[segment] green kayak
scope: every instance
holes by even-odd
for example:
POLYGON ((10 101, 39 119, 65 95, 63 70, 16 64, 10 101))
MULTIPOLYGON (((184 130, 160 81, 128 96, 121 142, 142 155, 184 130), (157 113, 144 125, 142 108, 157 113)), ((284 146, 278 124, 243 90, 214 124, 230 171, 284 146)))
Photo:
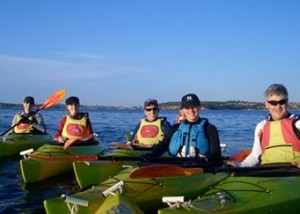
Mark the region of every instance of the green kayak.
POLYGON ((140 150, 116 149, 115 150, 109 151, 98 157, 99 161, 87 161, 81 162, 79 161, 73 162, 73 168, 76 179, 78 184, 82 189, 92 185, 98 184, 110 177, 115 175, 127 167, 131 167, 136 165, 138 158, 146 151, 140 150), (120 161, 117 159, 123 159, 128 161, 120 161), (132 158, 132 161, 129 160, 132 158))
POLYGON ((169 203, 171 207, 158 210, 158 214, 177 213, 219 213, 242 214, 260 214, 271 213, 276 214, 287 213, 299 213, 300 195, 300 176, 298 175, 288 176, 287 170, 274 170, 268 177, 268 172, 263 175, 256 174, 260 177, 256 177, 254 173, 250 176, 232 176, 228 177, 204 194, 203 194, 193 201, 186 201, 169 203))
POLYGON ((103 152, 103 146, 98 140, 98 144, 88 145, 75 145, 71 146, 66 150, 63 149, 63 146, 59 145, 45 145, 39 148, 31 154, 28 155, 28 158, 20 160, 20 166, 23 179, 25 183, 30 183, 40 181, 44 179, 62 174, 68 172, 72 171, 72 162, 76 161, 80 161, 82 159, 86 160, 86 159, 91 157, 92 159, 103 152))
POLYGON ((44 144, 48 144, 52 142, 52 138, 50 135, 46 134, 10 134, 3 137, 1 138, 0 145, 0 158, 3 157, 15 155, 18 155, 21 151, 33 148, 34 149, 38 148, 44 144))
POLYGON ((100 207, 96 212, 96 214, 111 213, 124 213, 131 214, 129 213, 136 214, 143 214, 144 212, 127 196, 125 192, 118 192, 115 194, 109 194, 100 207))
POLYGON ((142 178, 132 177, 133 174, 138 175, 140 170, 144 173, 143 167, 141 168, 125 169, 116 175, 93 187, 84 191, 73 194, 74 195, 52 198, 44 201, 44 205, 46 212, 50 214, 63 213, 69 213, 72 209, 79 213, 95 213, 99 209, 106 199, 107 192, 113 191, 114 188, 118 183, 123 182, 126 195, 131 202, 136 204, 141 210, 148 213, 151 212, 155 212, 160 208, 167 205, 163 205, 161 198, 167 195, 179 195, 183 194, 192 199, 194 199, 200 194, 205 192, 229 175, 229 173, 216 173, 218 174, 206 173, 194 174, 192 175, 188 174, 184 176, 172 176, 173 171, 163 171, 164 177, 155 176, 151 176, 142 178), (168 178, 164 176, 168 174, 168 178))

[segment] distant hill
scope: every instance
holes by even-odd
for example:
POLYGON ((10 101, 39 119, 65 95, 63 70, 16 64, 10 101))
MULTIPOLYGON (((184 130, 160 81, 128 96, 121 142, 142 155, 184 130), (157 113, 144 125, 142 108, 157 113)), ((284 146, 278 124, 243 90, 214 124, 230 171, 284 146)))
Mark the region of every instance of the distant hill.
MULTIPOLYGON (((202 101, 201 103, 202 109, 219 110, 224 110, 226 109, 231 110, 260 109, 265 109, 264 103, 262 102, 257 102, 237 101, 226 101, 222 102, 218 101, 202 101)), ((160 104, 161 108, 164 109, 178 109, 180 106, 180 102, 167 102, 169 103, 164 103, 160 104)), ((300 109, 300 103, 289 103, 289 108, 292 109, 300 109)))
MULTIPOLYGON (((219 110, 235 110, 256 109, 265 109, 263 102, 258 102, 236 101, 226 101, 222 102, 218 101, 201 101, 202 109, 219 110)), ((116 106, 94 105, 82 105, 81 107, 84 109, 140 109, 143 107, 141 106, 116 106)), ((160 108, 163 109, 168 109, 172 110, 179 109, 180 105, 180 102, 167 102, 165 103, 160 103, 160 108)), ((22 109, 22 104, 16 104, 0 103, 0 108, 22 109)), ((293 103, 289 103, 289 108, 292 109, 300 109, 300 103, 296 103, 292 102, 293 103)), ((65 104, 58 104, 50 108, 65 108, 65 104)))

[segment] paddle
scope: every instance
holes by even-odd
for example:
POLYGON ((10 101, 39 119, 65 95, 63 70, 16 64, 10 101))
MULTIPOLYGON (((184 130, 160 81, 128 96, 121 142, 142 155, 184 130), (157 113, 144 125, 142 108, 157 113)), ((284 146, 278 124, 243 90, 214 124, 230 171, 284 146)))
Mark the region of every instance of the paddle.
MULTIPOLYGON (((81 141, 85 143, 89 141, 89 140, 85 141, 86 140, 82 140, 82 138, 78 137, 79 138, 69 139, 64 143, 64 150, 65 150, 70 146, 76 142, 81 141)), ((90 140, 91 140, 93 139, 93 136, 90 136, 90 140)))
MULTIPOLYGON (((146 164, 151 165, 159 163, 166 163, 168 164, 173 163, 173 165, 184 165, 190 167, 210 167, 214 166, 214 163, 209 162, 208 164, 205 159, 198 157, 200 158, 194 157, 196 158, 189 158, 169 157, 153 157, 150 159, 152 160, 147 163, 139 163, 139 165, 146 164)), ((96 160, 105 161, 132 161, 145 162, 142 157, 122 156, 115 156, 111 155, 105 156, 99 156, 95 155, 94 159, 96 160)), ((246 151, 242 150, 241 151, 229 157, 224 157, 221 159, 226 160, 235 160, 234 157, 238 156, 239 153, 243 153, 246 151)), ((82 159, 82 161, 88 161, 90 160, 86 160, 82 159)))
MULTIPOLYGON (((220 167, 202 168, 186 168, 178 166, 170 165, 152 165, 138 168, 132 172, 131 171, 130 178, 145 178, 160 177, 183 176, 188 176, 198 174, 206 173, 229 172, 248 172, 261 171, 281 169, 293 169, 291 168, 297 169, 296 167, 289 164, 285 164, 283 165, 279 165, 255 167, 241 167, 237 168, 233 167, 225 168, 220 167)), ((278 174, 281 175, 281 173, 278 174)))
POLYGON ((201 174, 204 172, 203 168, 186 168, 174 165, 152 165, 148 166, 137 168, 137 169, 130 173, 129 177, 132 178, 144 178, 163 177, 184 176, 188 176, 197 174, 201 174))
MULTIPOLYGON (((65 97, 66 93, 65 89, 62 89, 55 92, 49 97, 48 98, 38 109, 30 113, 30 117, 31 116, 44 109, 51 107, 60 101, 65 97)), ((0 136, 2 136, 4 135, 15 127, 21 123, 19 122, 12 126, 8 129, 0 134, 0 136)))
POLYGON ((94 155, 83 155, 67 157, 55 157, 43 155, 31 154, 27 155, 34 159, 50 161, 62 161, 67 162, 84 161, 96 161, 97 159, 97 157, 96 156, 96 160, 94 155))
POLYGON ((64 149, 65 150, 74 143, 80 139, 75 138, 77 139, 68 139, 64 144, 63 150, 64 149))
POLYGON ((113 142, 112 141, 111 146, 116 147, 120 149, 134 150, 133 149, 133 147, 131 145, 124 143, 113 142))
POLYGON ((152 146, 150 145, 148 145, 137 143, 128 144, 124 143, 113 142, 110 144, 114 147, 116 147, 120 149, 135 150, 149 150, 149 152, 152 148, 152 146))

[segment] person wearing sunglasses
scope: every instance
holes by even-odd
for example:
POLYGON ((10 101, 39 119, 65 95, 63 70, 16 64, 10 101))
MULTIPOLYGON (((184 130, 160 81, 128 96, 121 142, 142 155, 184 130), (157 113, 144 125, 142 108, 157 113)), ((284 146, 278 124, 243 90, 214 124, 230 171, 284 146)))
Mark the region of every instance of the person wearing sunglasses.
POLYGON ((33 97, 31 96, 26 96, 24 99, 22 106, 23 106, 23 111, 20 112, 15 115, 13 119, 11 127, 15 127, 7 134, 12 133, 25 133, 38 134, 42 134, 46 133, 46 126, 44 122, 43 116, 39 113, 34 113, 35 102, 33 97))
POLYGON ((254 142, 251 153, 240 163, 231 161, 228 161, 228 165, 232 166, 247 167, 258 165, 264 165, 282 163, 290 163, 297 160, 300 160, 300 124, 299 117, 293 114, 288 111, 288 92, 285 86, 281 84, 271 84, 266 90, 264 94, 264 103, 266 108, 269 112, 269 116, 257 124, 255 130, 254 142))
POLYGON ((144 107, 143 111, 144 111, 145 118, 141 119, 140 123, 136 126, 131 135, 131 137, 127 143, 127 145, 133 146, 133 148, 142 147, 150 148, 155 144, 157 144, 162 140, 165 135, 170 129, 171 125, 169 121, 168 121, 166 117, 159 117, 159 111, 160 111, 158 103, 156 99, 148 98, 144 103, 144 107))
POLYGON ((201 105, 200 101, 196 94, 191 94, 183 95, 181 102, 181 106, 182 112, 185 116, 185 119, 181 120, 178 124, 174 124, 171 128, 170 132, 165 136, 161 143, 154 146, 151 153, 147 153, 142 156, 142 159, 147 162, 154 158, 158 157, 162 155, 166 152, 168 152, 170 156, 174 157, 183 158, 194 158, 196 157, 206 163, 211 163, 214 165, 221 165, 222 161, 220 143, 218 132, 217 128, 212 124, 205 118, 200 117, 201 105))

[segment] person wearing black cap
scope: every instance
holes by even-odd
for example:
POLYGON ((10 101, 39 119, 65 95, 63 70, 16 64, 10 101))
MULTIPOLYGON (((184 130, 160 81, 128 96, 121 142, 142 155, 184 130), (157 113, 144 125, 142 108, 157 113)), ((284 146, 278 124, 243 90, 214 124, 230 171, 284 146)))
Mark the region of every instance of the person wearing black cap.
POLYGON ((68 146, 67 143, 72 142, 72 144, 75 143, 90 143, 93 139, 93 131, 91 123, 87 113, 82 113, 79 111, 80 103, 79 98, 74 96, 70 96, 72 97, 67 98, 65 102, 66 104, 66 109, 68 110, 68 114, 67 115, 63 117, 58 126, 57 132, 55 134, 55 141, 56 141, 61 144, 65 144, 65 148, 69 147, 68 146), (70 140, 72 141, 67 141, 70 140))
POLYGON ((34 97, 30 96, 26 96, 24 99, 23 104, 23 111, 16 114, 13 119, 12 123, 12 127, 15 126, 9 133, 24 133, 41 134, 46 133, 46 126, 44 122, 44 120, 41 114, 39 113, 33 113, 33 109, 35 105, 34 97))
POLYGON ((221 165, 222 163, 220 143, 218 132, 215 126, 213 125, 205 118, 200 117, 201 104, 199 98, 194 94, 188 94, 183 96, 181 102, 181 107, 186 119, 179 121, 181 122, 172 126, 170 131, 164 138, 161 143, 154 146, 151 153, 146 153, 143 157, 146 162, 152 159, 150 158, 161 156, 164 152, 168 151, 170 156, 187 158, 190 157, 200 157, 203 161, 207 163, 211 163, 215 165, 221 165))
POLYGON ((160 117, 158 116, 159 112, 159 106, 157 100, 152 98, 148 98, 144 103, 144 107, 143 109, 145 117, 145 118, 141 119, 140 123, 136 126, 131 135, 131 140, 130 138, 126 145, 133 145, 137 147, 151 147, 155 144, 157 144, 162 140, 166 133, 170 130, 171 126, 169 122, 166 117, 160 117))

